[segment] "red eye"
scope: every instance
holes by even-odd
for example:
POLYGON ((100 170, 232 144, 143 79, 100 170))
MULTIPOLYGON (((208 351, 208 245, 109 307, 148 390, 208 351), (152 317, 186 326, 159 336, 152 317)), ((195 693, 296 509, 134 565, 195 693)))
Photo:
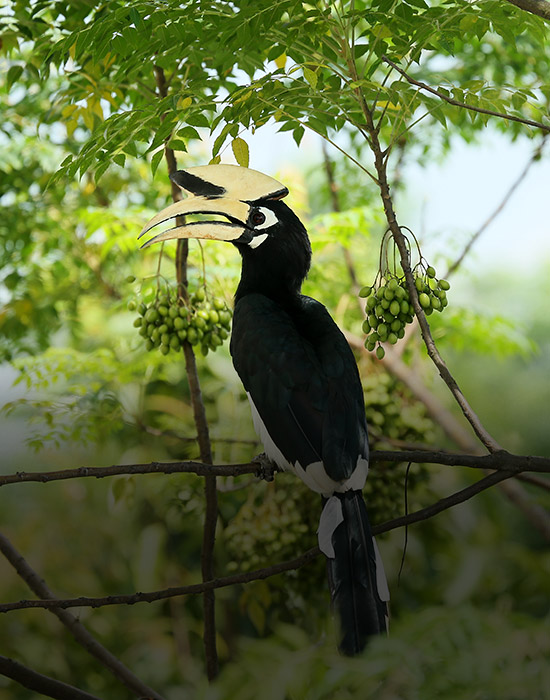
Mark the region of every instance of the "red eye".
POLYGON ((266 216, 260 211, 254 211, 251 215, 251 222, 256 226, 263 224, 266 220, 266 216))

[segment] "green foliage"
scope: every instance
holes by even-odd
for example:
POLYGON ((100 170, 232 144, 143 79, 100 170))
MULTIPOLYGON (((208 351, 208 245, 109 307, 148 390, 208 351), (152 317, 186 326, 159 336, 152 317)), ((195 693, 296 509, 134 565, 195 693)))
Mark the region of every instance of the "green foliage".
MULTIPOLYGON (((139 304, 152 305, 165 278, 173 281, 174 251, 167 245, 157 256, 140 253, 135 239, 144 221, 166 204, 168 189, 164 149, 170 147, 186 165, 225 158, 231 150, 240 165, 248 164, 255 131, 270 121, 300 144, 308 128, 332 144, 333 183, 316 163, 305 182, 289 182, 293 207, 308 224, 316 260, 305 289, 329 307, 342 327, 358 334, 363 319, 350 286, 350 260, 359 280, 373 279, 378 267, 378 240, 384 228, 365 125, 365 105, 371 110, 387 158, 396 160, 391 185, 396 191, 402 160, 435 158, 445 151, 453 135, 469 141, 482 136, 488 120, 512 138, 538 130, 456 107, 411 84, 385 62, 384 56, 444 95, 473 106, 547 122, 550 64, 546 24, 512 5, 492 0, 443 2, 375 0, 340 4, 292 0, 243 2, 154 0, 93 2, 46 0, 34 3, 8 2, 0 9, 0 204, 0 359, 13 361, 24 395, 5 406, 3 415, 19 427, 24 420, 30 445, 40 450, 40 461, 53 467, 198 457, 195 428, 181 354, 146 353, 133 325, 139 304)), ((322 558, 298 572, 217 592, 220 655, 227 667, 218 685, 202 690, 202 609, 199 599, 79 613, 95 634, 167 697, 257 697, 363 697, 544 698, 547 648, 544 632, 548 561, 541 544, 494 494, 478 505, 413 529, 401 587, 394 585, 401 555, 401 538, 382 541, 394 596, 392 638, 376 640, 359 664, 335 656, 331 633, 325 644, 310 646, 327 636, 327 601, 322 558)), ((74 595, 141 590, 199 581, 204 498, 201 478, 122 477, 106 482, 68 482, 48 487, 27 484, 2 490, 0 509, 18 544, 55 591, 74 595)), ((457 300, 433 325, 434 333, 466 366, 472 392, 492 377, 494 389, 481 397, 493 412, 507 408, 502 384, 521 408, 512 417, 520 449, 547 445, 545 414, 521 401, 525 359, 533 360, 532 396, 547 376, 547 309, 524 308, 524 280, 510 305, 496 315, 457 300), (493 356, 502 355, 508 374, 504 383, 493 356)), ((248 569, 292 557, 314 544, 319 499, 284 474, 270 484, 221 479, 216 575, 248 569)), ((7 617, 7 652, 103 697, 122 697, 120 688, 44 616, 32 611, 7 617)), ((216 462, 245 462, 259 451, 244 393, 231 367, 226 344, 198 362, 216 462)), ((421 404, 368 357, 360 362, 373 448, 434 441, 434 428, 421 404)), ((238 277, 238 254, 227 245, 191 248, 188 269, 191 290, 202 288, 228 306, 238 277)), ((373 521, 380 522, 403 513, 405 465, 373 464, 365 492, 373 521)), ((415 467, 409 475, 410 500, 419 507, 463 484, 435 470, 415 467)), ((2 599, 20 599, 29 594, 1 559, 2 599)), ((488 277, 482 290, 485 307, 511 282, 488 277)), ((403 359, 422 380, 425 373, 412 342, 403 359)), ((36 461, 17 457, 2 464, 2 470, 37 469, 36 461)), ((26 700, 27 692, 9 686, 10 697, 26 700)))
POLYGON ((550 651, 544 627, 548 619, 535 623, 521 616, 475 610, 468 606, 452 608, 433 607, 426 610, 423 616, 409 616, 394 624, 391 637, 374 639, 360 662, 336 656, 328 640, 323 646, 311 646, 302 632, 294 627, 281 627, 276 637, 259 643, 248 644, 239 662, 226 669, 217 683, 199 695, 206 700, 221 700, 238 696, 247 700, 257 697, 257 689, 261 686, 263 697, 273 700, 301 697, 305 700, 382 698, 451 697, 460 700, 470 698, 513 700, 546 700, 550 678, 546 659, 550 651))

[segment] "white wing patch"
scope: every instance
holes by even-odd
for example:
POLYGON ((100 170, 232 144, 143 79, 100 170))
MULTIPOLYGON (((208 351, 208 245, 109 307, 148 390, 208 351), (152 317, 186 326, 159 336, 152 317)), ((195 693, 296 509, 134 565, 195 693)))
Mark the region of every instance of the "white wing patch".
POLYGON ((351 476, 347 480, 340 482, 334 480, 328 475, 322 462, 315 462, 303 467, 298 461, 293 465, 287 460, 272 439, 261 417, 254 404, 251 395, 247 392, 252 414, 254 427, 264 447, 266 455, 278 465, 282 470, 291 470, 312 490, 328 498, 336 492, 345 492, 349 490, 363 490, 368 471, 368 460, 359 455, 356 466, 351 476))

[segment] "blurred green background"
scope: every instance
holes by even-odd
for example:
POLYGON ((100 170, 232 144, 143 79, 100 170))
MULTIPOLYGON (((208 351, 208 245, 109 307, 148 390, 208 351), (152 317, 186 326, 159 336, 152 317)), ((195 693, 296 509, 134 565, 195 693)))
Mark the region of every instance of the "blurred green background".
MULTIPOLYGON (((17 80, 5 70, 1 96, 0 245, 0 473, 196 458, 198 452, 182 353, 147 352, 127 303, 153 300, 158 286, 174 285, 174 247, 140 252, 136 238, 144 222, 170 199, 165 162, 152 175, 151 158, 137 138, 96 182, 92 173, 50 181, 66 157, 77 153, 103 123, 62 69, 39 81, 30 68, 42 54, 36 26, 14 47, 4 32, 2 68, 26 67, 17 80), (64 108, 77 104, 84 114, 77 126, 64 108)), ((205 681, 202 641, 202 598, 193 596, 156 603, 73 611, 98 639, 165 698, 336 698, 540 700, 550 697, 549 543, 498 487, 433 519, 411 526, 401 573, 405 534, 401 528, 379 538, 392 596, 391 636, 374 640, 360 660, 337 656, 322 558, 297 571, 216 592, 221 676, 210 688, 205 681)), ((437 345, 480 419, 504 448, 519 454, 550 455, 550 313, 550 261, 544 194, 550 170, 544 150, 519 190, 452 277, 448 309, 429 318, 437 345)), ((0 528, 58 596, 99 596, 199 582, 204 503, 202 479, 193 475, 153 475, 4 486, 0 491, 0 528)), ((307 225, 315 255, 303 292, 323 301, 343 329, 362 340, 362 314, 350 277, 350 259, 360 284, 371 284, 377 272, 384 222, 375 186, 335 149, 329 149, 341 212, 334 211, 320 140, 307 132, 300 145, 270 124, 262 129, 238 132, 250 143, 250 166, 274 175, 290 188, 289 204, 307 225)), ((416 231, 425 256, 442 277, 477 228, 498 204, 534 151, 531 139, 459 121, 435 141, 437 122, 425 121, 392 171, 397 214, 416 231)), ((271 484, 247 477, 218 479, 219 510, 215 567, 217 576, 256 568, 294 557, 316 544, 319 499, 291 475, 282 474, 271 484)), ((373 447, 393 448, 407 444, 469 452, 476 444, 415 333, 408 342, 400 365, 411 382, 399 380, 389 365, 357 350, 373 447), (454 443, 410 388, 416 382, 465 430, 463 443, 454 443)), ((108 700, 133 697, 74 642, 58 620, 44 611, 29 610, 0 615, 0 653, 108 700)), ((197 359, 216 463, 245 462, 260 452, 244 391, 233 369, 226 341, 221 348, 197 359)), ((201 287, 230 304, 239 278, 239 257, 229 244, 193 244, 189 264, 190 290, 201 287)), ((497 78, 504 51, 519 87, 547 57, 527 31, 521 55, 493 27, 485 42, 459 45, 464 66, 455 75, 467 78, 482 52, 497 78)), ((479 478, 473 470, 413 464, 409 477, 408 510, 419 509, 479 478)), ((404 465, 374 464, 365 491, 373 523, 381 523, 405 512, 404 465)), ((181 166, 208 163, 214 146, 208 130, 197 124, 198 133, 177 156, 181 166)), ((0 601, 32 597, 28 589, 4 559, 0 557, 0 601)), ((63 32, 78 29, 90 8, 43 3, 63 32), (67 15, 67 28, 51 8, 67 15)), ((37 695, 0 676, 0 700, 30 700, 37 695)), ((523 484, 532 506, 550 507, 549 489, 523 484)), ((13 2, 10 10, 24 28, 26 9, 13 2)), ((341 143, 359 158, 353 141, 344 129, 341 143)))

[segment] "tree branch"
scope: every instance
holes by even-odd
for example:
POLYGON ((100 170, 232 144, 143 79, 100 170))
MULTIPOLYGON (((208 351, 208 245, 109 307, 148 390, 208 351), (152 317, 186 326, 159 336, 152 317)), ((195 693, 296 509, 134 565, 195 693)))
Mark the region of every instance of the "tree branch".
MULTIPOLYGON (((154 602, 178 596, 203 593, 206 591, 265 579, 284 572, 297 569, 307 564, 320 553, 319 547, 314 547, 297 558, 253 571, 233 575, 196 584, 143 593, 124 594, 97 598, 83 597, 53 601, 49 600, 24 600, 0 605, 0 613, 29 608, 49 608, 54 605, 65 608, 76 607, 100 607, 109 605, 132 604, 143 602, 154 602)), ((497 483, 513 476, 515 472, 503 470, 492 473, 473 484, 418 511, 391 520, 372 528, 375 535, 430 518, 469 499, 497 483)), ((486 456, 493 459, 493 454, 486 456)))
POLYGON ((452 105, 476 112, 503 119, 520 123, 537 128, 550 133, 550 125, 546 125, 540 122, 502 113, 471 105, 461 102, 444 94, 428 85, 411 77, 401 68, 395 63, 385 56, 382 56, 382 59, 404 77, 409 83, 418 87, 436 96, 442 100, 452 105))
POLYGON ((545 0, 507 0, 512 4, 523 10, 541 17, 546 20, 550 20, 550 3, 545 0))
MULTIPOLYGON (((107 467, 83 467, 71 469, 36 472, 19 472, 0 476, 0 487, 31 482, 45 483, 80 478, 104 478, 121 475, 193 473, 199 476, 229 476, 233 477, 250 474, 254 474, 260 479, 262 464, 257 462, 223 465, 207 465, 191 461, 177 461, 163 463, 157 462, 122 465, 115 465, 107 467)), ((483 455, 460 453, 452 453, 447 451, 414 449, 393 451, 373 450, 370 454, 370 462, 374 463, 378 461, 428 463, 482 469, 501 469, 512 470, 516 473, 525 472, 550 473, 550 459, 542 456, 530 456, 518 455, 503 450, 483 455)))
MULTIPOLYGON (((360 88, 355 88, 356 96, 365 118, 374 157, 377 179, 388 225, 399 250, 402 268, 405 276, 410 297, 430 359, 432 360, 477 436, 490 452, 502 449, 498 443, 485 428, 465 397, 440 354, 431 334, 430 328, 423 310, 419 302, 418 295, 410 266, 409 254, 404 236, 397 221, 389 186, 387 179, 386 164, 386 157, 381 147, 378 131, 374 124, 372 114, 366 103, 360 88)), ((349 57, 349 66, 353 79, 357 76, 354 57, 349 57)))
POLYGON ((6 537, 0 533, 0 550, 19 575, 36 595, 42 599, 48 599, 49 603, 48 609, 65 625, 78 643, 82 646, 130 690, 138 695, 157 700, 163 700, 162 696, 149 687, 138 678, 116 657, 97 641, 77 618, 58 605, 58 601, 45 582, 32 568, 6 537))
POLYGON ((0 674, 12 679, 24 687, 45 696, 59 700, 101 700, 97 696, 92 695, 77 688, 37 672, 12 659, 0 655, 0 674))

